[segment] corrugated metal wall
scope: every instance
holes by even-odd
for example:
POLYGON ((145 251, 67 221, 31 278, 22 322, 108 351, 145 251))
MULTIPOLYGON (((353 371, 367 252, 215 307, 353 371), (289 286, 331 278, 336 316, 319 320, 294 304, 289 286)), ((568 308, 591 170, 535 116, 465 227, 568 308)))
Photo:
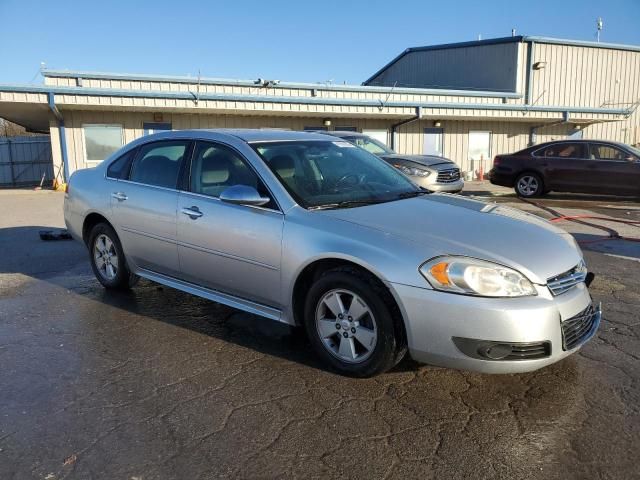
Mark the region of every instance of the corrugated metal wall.
POLYGON ((23 137, 6 137, 0 138, 0 187, 39 185, 44 175, 45 184, 50 184, 53 180, 53 165, 51 143, 48 136, 27 136, 23 137))
POLYGON ((442 88, 480 90, 514 92, 518 85, 517 71, 519 44, 515 42, 497 44, 416 51, 410 52, 366 84, 373 86, 393 86, 396 82, 399 87, 442 88))
POLYGON ((542 69, 532 71, 532 101, 539 105, 548 105, 613 108, 625 108, 640 99, 640 52, 635 51, 590 47, 535 43, 532 63, 545 62, 542 69))

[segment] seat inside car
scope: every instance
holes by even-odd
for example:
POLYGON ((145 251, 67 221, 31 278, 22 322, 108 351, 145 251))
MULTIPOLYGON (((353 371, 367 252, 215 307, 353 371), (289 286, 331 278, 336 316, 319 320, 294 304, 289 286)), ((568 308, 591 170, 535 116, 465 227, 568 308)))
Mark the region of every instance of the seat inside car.
POLYGON ((212 150, 202 157, 199 167, 200 172, 196 174, 195 178, 199 179, 199 188, 194 188, 197 192, 217 197, 229 186, 234 184, 232 175, 233 169, 232 163, 229 157, 226 153, 215 150, 212 150))
POLYGON ((142 183, 170 188, 175 188, 177 173, 179 162, 174 161, 163 155, 153 155, 143 158, 137 169, 138 175, 135 176, 135 181, 142 183))
POLYGON ((293 158, 287 155, 277 155, 272 157, 270 161, 271 167, 287 186, 295 191, 297 190, 296 179, 296 173, 295 162, 293 158))

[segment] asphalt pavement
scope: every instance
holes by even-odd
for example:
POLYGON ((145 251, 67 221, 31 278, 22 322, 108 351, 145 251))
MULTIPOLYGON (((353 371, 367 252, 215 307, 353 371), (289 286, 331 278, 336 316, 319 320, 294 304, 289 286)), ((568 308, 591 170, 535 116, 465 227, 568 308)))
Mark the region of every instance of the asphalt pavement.
MULTIPOLYGON (((262 319, 143 280, 129 293, 106 292, 92 276, 84 247, 74 241, 42 242, 37 230, 62 226, 62 193, 0 190, 0 479, 73 479, 346 478, 507 478, 511 479, 640 478, 640 420, 640 243, 612 240, 583 244, 587 260, 596 277, 591 289, 595 301, 602 301, 605 316, 596 338, 567 360, 533 373, 512 375, 484 375, 419 365, 407 359, 392 371, 372 379, 345 378, 329 371, 316 359, 303 335, 262 319)), ((638 218, 638 201, 553 195, 537 204, 552 207, 563 215, 580 210, 614 218, 638 218)), ((507 191, 472 182, 465 194, 521 208, 549 219, 554 214, 516 199, 507 191)), ((557 223, 587 241, 604 235, 603 231, 571 222, 557 223)), ((625 235, 640 237, 637 227, 610 222, 625 235)))

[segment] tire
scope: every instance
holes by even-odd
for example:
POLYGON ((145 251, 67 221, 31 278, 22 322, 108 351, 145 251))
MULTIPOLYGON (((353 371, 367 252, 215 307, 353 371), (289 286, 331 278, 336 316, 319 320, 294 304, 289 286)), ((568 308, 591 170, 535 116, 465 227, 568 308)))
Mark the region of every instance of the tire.
POLYGON ((91 266, 95 276, 102 285, 108 289, 125 290, 134 286, 140 278, 131 273, 128 267, 122 246, 116 233, 112 227, 105 223, 99 223, 93 227, 89 236, 88 247, 91 266))
POLYGON ((523 173, 517 177, 514 188, 517 195, 526 198, 539 197, 545 192, 543 179, 537 174, 533 173, 523 173))
POLYGON ((343 374, 356 377, 370 377, 386 371, 401 361, 407 351, 406 338, 399 310, 388 290, 373 276, 350 267, 343 267, 326 271, 315 281, 309 290, 305 300, 304 317, 304 326, 308 337, 315 351, 329 366, 343 374), (342 309, 337 299, 341 299, 342 309))

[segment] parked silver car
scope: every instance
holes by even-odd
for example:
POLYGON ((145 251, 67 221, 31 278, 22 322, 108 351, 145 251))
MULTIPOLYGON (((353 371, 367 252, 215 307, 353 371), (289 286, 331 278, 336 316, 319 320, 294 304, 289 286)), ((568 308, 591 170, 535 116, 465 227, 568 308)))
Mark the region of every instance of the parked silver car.
POLYGON ((596 333, 600 320, 600 307, 592 303, 585 281, 587 274, 581 252, 573 238, 544 220, 522 212, 455 196, 427 193, 379 158, 342 140, 311 133, 259 130, 173 131, 144 137, 124 147, 95 168, 77 171, 71 178, 65 201, 65 220, 70 233, 88 246, 91 264, 98 280, 107 288, 129 288, 141 277, 287 324, 304 326, 315 351, 332 367, 349 375, 370 376, 391 368, 408 352, 416 361, 490 373, 528 372, 569 356, 596 333))
POLYGON ((456 163, 444 157, 433 155, 418 155, 400 154, 375 139, 361 133, 349 131, 325 131, 319 133, 341 138, 378 156, 410 177, 413 182, 433 192, 458 193, 464 188, 464 182, 461 177, 460 170, 456 163))

